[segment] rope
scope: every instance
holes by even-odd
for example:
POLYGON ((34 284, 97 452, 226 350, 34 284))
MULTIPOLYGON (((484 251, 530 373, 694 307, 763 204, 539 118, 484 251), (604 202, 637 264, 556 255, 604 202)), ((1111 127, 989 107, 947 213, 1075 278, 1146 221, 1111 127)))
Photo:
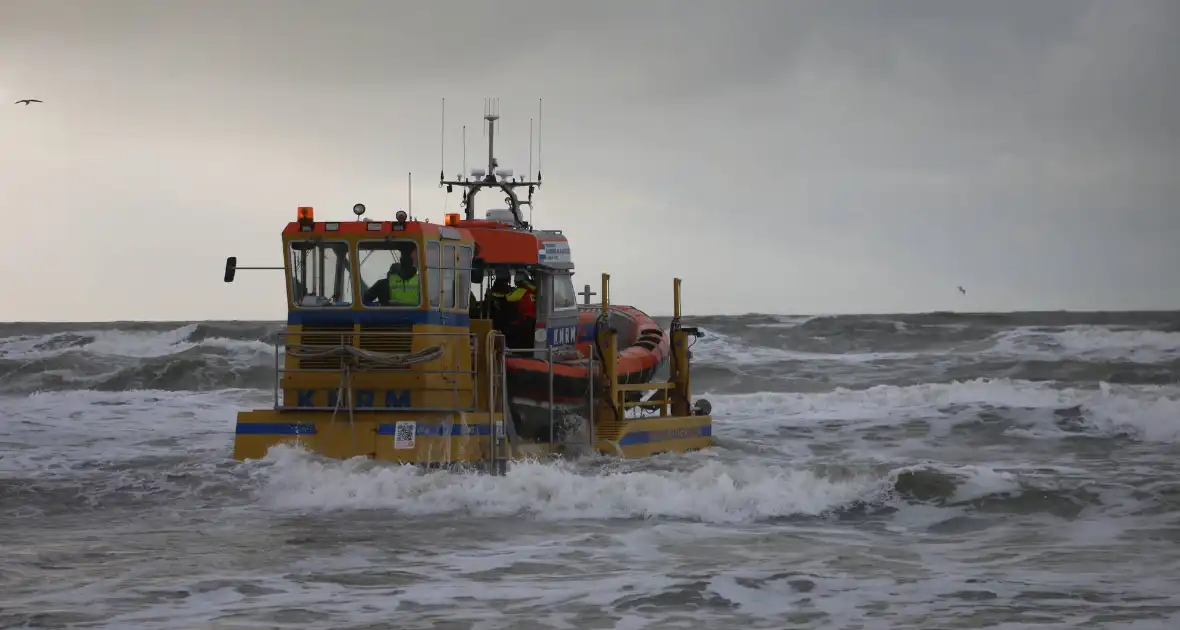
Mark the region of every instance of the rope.
POLYGON ((441 345, 410 353, 401 353, 397 354, 372 351, 345 345, 333 346, 312 346, 300 345, 286 348, 288 356, 304 359, 335 357, 343 359, 362 359, 379 365, 392 367, 407 366, 430 362, 440 359, 445 352, 441 345))

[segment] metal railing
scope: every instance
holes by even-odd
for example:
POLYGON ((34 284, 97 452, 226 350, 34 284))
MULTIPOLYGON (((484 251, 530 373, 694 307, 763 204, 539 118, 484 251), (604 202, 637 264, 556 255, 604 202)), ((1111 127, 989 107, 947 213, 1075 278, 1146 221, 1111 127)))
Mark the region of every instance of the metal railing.
MULTIPOLYGON (((528 357, 546 361, 547 367, 547 382, 548 386, 546 404, 548 414, 549 444, 553 445, 556 439, 556 412, 554 384, 554 375, 555 353, 559 351, 568 351, 569 349, 549 346, 544 348, 515 348, 507 349, 505 354, 509 357, 513 356, 528 357), (538 355, 545 355, 543 359, 538 355)), ((595 432, 594 419, 594 393, 597 377, 595 370, 596 366, 593 351, 587 358, 578 354, 576 361, 586 361, 587 367, 587 410, 588 446, 592 448, 595 442, 594 437, 595 432)), ((507 394, 507 384, 505 379, 504 390, 507 394)))
MULTIPOLYGON (((276 409, 290 409, 280 399, 283 377, 288 374, 333 374, 341 377, 336 406, 305 406, 296 408, 309 411, 335 411, 341 408, 346 389, 348 393, 346 404, 352 411, 380 411, 385 412, 428 411, 433 412, 458 411, 469 412, 478 410, 479 393, 477 336, 468 332, 428 332, 373 330, 311 330, 291 331, 284 328, 274 333, 275 362, 274 405, 276 409), (453 406, 439 407, 423 407, 357 406, 352 391, 351 377, 359 374, 372 375, 442 375, 444 380, 450 380, 453 406), (307 368, 301 366, 307 358, 294 357, 301 367, 286 368, 280 361, 280 350, 289 355, 292 348, 308 348, 328 352, 341 349, 334 366, 307 368), (470 369, 442 369, 421 367, 426 364, 449 361, 458 364, 455 342, 467 337, 470 369), (365 340, 402 340, 407 353, 382 353, 364 348, 365 340), (409 352, 415 340, 428 337, 443 338, 436 346, 439 356, 430 356, 430 348, 416 352, 409 352), (471 392, 469 404, 461 405, 459 382, 464 376, 470 378, 471 392), (316 343, 291 343, 291 337, 301 339, 314 336, 316 343), (334 338, 335 343, 324 343, 334 338)), ((439 392, 448 389, 435 387, 415 387, 411 391, 439 392)), ((315 361, 323 363, 325 357, 315 357, 315 361)))

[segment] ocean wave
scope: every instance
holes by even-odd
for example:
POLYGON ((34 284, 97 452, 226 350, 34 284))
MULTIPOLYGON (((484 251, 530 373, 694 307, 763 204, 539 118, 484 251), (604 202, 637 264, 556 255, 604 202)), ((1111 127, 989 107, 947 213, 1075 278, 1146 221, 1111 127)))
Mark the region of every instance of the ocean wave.
MULTIPOLYGON (((720 462, 703 455, 690 470, 596 471, 581 463, 515 463, 505 477, 449 472, 425 472, 406 466, 392 466, 356 459, 343 462, 320 459, 295 448, 281 447, 273 450, 255 471, 260 499, 271 509, 304 511, 391 510, 405 516, 460 514, 487 517, 525 516, 543 520, 655 518, 738 523, 801 517, 833 517, 879 509, 896 509, 910 503, 928 503, 946 507, 977 507, 987 502, 991 508, 1045 494, 1035 477, 985 467, 920 464, 891 468, 887 466, 851 466, 793 467, 761 462, 720 462)), ((1067 503, 1076 511, 1095 498, 1084 491, 1056 489, 1046 505, 1025 505, 1034 510, 1058 511, 1067 503)))
MULTIPOLYGON (((1180 332, 1166 330, 1156 321, 1153 328, 1136 328, 1126 324, 1070 324, 996 328, 987 317, 789 316, 746 316, 734 318, 702 318, 705 337, 692 343, 698 387, 745 393, 757 391, 816 391, 854 385, 910 385, 928 382, 950 382, 983 377, 1046 381, 1164 384, 1180 382, 1180 332)), ((281 325, 267 322, 195 322, 182 324, 4 325, 0 330, 0 372, 0 394, 85 389, 112 390, 146 388, 201 391, 240 387, 271 388, 276 350, 271 343, 281 325)))
POLYGON ((745 434, 778 434, 784 427, 817 426, 835 422, 842 427, 894 426, 916 421, 942 421, 942 430, 955 425, 1001 421, 1009 435, 1051 438, 1082 437, 1103 438, 1122 437, 1148 442, 1180 442, 1180 386, 1128 386, 1101 382, 1090 388, 1071 387, 1058 384, 1006 379, 976 379, 971 381, 900 386, 881 385, 860 389, 839 388, 825 392, 762 392, 746 394, 703 393, 713 402, 715 423, 738 422, 745 434), (1012 413, 1023 410, 1043 412, 1038 414, 1012 413))

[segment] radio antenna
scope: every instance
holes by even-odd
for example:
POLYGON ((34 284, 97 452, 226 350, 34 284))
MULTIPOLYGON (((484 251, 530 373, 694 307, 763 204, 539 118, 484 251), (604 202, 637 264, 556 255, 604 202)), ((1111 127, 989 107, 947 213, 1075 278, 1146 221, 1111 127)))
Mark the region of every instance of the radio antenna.
POLYGON ((408 172, 407 187, 408 200, 407 211, 411 221, 415 220, 412 211, 412 172, 408 172))
POLYGON ((541 182, 542 150, 541 148, 543 123, 543 97, 539 101, 538 126, 537 155, 537 181, 541 182))
POLYGON ((463 149, 462 156, 463 154, 462 165, 462 172, 461 177, 466 178, 468 170, 467 168, 466 147, 466 125, 462 125, 462 145, 463 149))
POLYGON ((441 100, 440 134, 440 187, 442 179, 445 179, 445 96, 441 100))
MULTIPOLYGON (((530 117, 529 126, 529 173, 531 174, 533 167, 533 118, 530 117)), ((533 226, 533 207, 530 199, 529 204, 529 225, 533 226)))

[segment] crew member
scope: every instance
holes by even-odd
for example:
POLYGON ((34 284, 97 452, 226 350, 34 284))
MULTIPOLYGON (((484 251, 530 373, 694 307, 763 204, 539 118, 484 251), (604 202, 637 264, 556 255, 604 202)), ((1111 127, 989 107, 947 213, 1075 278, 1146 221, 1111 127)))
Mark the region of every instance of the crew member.
POLYGON ((531 347, 533 332, 536 326, 536 311, 535 286, 526 270, 518 270, 515 275, 516 288, 506 297, 506 301, 513 315, 511 326, 513 333, 507 335, 510 341, 515 339, 515 343, 509 343, 513 347, 531 347))
POLYGON ((506 303, 506 299, 512 290, 507 273, 503 273, 497 275, 495 280, 485 294, 481 310, 481 315, 485 318, 489 318, 495 321, 504 319, 502 314, 505 310, 506 303))
POLYGON ((382 306, 417 306, 420 302, 420 290, 419 277, 411 259, 403 258, 401 262, 396 262, 391 265, 385 278, 379 280, 369 287, 363 296, 364 302, 370 304, 375 301, 382 306))

